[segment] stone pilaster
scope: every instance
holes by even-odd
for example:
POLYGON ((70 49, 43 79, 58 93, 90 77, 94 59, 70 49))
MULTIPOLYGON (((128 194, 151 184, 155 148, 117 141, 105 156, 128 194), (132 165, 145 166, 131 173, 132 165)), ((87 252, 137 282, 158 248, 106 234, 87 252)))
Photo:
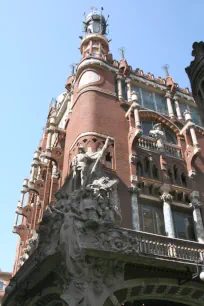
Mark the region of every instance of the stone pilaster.
POLYGON ((172 94, 168 91, 167 91, 165 96, 167 103, 168 113, 170 118, 173 119, 175 118, 173 109, 172 104, 172 94))
POLYGON ((177 94, 176 96, 175 94, 173 98, 174 101, 176 112, 177 117, 180 121, 182 118, 182 116, 179 103, 178 98, 177 94))
POLYGON ((134 186, 130 188, 129 191, 131 195, 131 199, 132 213, 132 222, 133 230, 139 231, 140 229, 139 211, 139 194, 141 190, 136 186, 134 186))
POLYGON ((161 197, 160 197, 163 202, 163 211, 164 217, 165 231, 167 236, 173 238, 175 237, 175 232, 173 218, 171 207, 171 205, 173 198, 171 194, 168 192, 170 192, 170 188, 168 184, 164 184, 161 188, 160 190, 162 193, 161 197))
POLYGON ((201 213, 200 208, 202 204, 200 203, 199 198, 199 193, 198 191, 194 191, 190 194, 190 198, 191 202, 189 205, 193 208, 193 217, 195 233, 196 237, 198 242, 203 243, 204 243, 204 228, 201 213))
POLYGON ((118 99, 121 100, 123 99, 122 86, 122 77, 123 76, 119 75, 117 77, 117 85, 118 95, 118 99))

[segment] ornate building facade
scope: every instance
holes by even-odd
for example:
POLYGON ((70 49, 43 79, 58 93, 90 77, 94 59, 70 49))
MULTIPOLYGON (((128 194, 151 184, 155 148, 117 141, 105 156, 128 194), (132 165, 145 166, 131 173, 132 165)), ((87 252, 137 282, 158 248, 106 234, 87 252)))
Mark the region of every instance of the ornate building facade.
POLYGON ((93 11, 84 20, 85 33, 80 44, 81 59, 72 75, 68 77, 65 87, 66 91, 60 95, 51 103, 43 136, 33 158, 31 165, 30 178, 24 178, 20 199, 17 206, 13 232, 19 235, 13 274, 3 306, 25 305, 32 306, 48 305, 53 306, 68 306, 171 305, 204 305, 203 266, 204 247, 203 202, 204 157, 202 151, 204 147, 204 129, 196 103, 188 89, 181 89, 167 73, 166 78, 156 77, 150 73, 145 74, 140 68, 133 69, 127 62, 123 54, 120 60, 114 60, 109 51, 109 42, 106 35, 107 19, 100 13, 93 11))

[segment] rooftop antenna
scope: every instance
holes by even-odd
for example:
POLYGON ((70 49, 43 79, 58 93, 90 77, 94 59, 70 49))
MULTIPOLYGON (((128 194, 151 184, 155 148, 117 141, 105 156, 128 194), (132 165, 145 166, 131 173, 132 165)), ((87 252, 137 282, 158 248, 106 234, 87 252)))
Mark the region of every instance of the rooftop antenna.
POLYGON ((121 55, 121 59, 122 59, 126 58, 124 56, 125 48, 124 47, 120 47, 119 50, 121 55))
POLYGON ((162 66, 163 70, 165 71, 166 77, 169 76, 169 70, 168 72, 169 66, 170 65, 166 64, 162 66))

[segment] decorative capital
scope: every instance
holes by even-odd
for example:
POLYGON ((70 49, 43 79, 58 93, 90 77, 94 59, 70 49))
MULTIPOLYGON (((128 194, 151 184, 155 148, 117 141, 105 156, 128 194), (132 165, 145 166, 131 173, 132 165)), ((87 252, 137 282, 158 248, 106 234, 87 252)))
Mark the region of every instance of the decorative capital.
POLYGON ((167 91, 165 95, 165 98, 170 98, 171 100, 172 96, 172 93, 169 91, 167 91))
POLYGON ((160 198, 163 202, 172 203, 173 199, 173 196, 170 194, 166 192, 164 192, 160 197, 160 198))
POLYGON ((130 78, 126 78, 125 83, 128 84, 132 81, 131 80, 130 78))
POLYGON ((174 94, 173 99, 174 101, 178 101, 179 100, 179 96, 176 94, 174 94))
POLYGON ((192 207, 194 209, 198 208, 202 206, 202 203, 199 201, 200 197, 199 191, 193 191, 190 195, 189 197, 191 201, 191 203, 189 203, 190 207, 192 207))
POLYGON ((123 78, 123 76, 118 74, 116 77, 117 80, 122 80, 123 78))
POLYGON ((160 199, 164 202, 171 203, 173 199, 173 197, 170 193, 170 189, 171 190, 169 185, 167 184, 165 184, 161 186, 160 190, 162 194, 160 197, 160 199))

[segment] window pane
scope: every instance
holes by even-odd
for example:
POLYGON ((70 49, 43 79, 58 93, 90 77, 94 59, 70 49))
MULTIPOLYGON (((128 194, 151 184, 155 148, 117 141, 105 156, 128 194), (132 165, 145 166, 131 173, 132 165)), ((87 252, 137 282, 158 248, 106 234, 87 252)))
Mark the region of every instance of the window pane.
POLYGON ((176 234, 177 238, 193 240, 195 240, 194 230, 193 225, 193 217, 186 214, 176 213, 174 211, 174 221, 176 234))
POLYGON ((168 129, 164 129, 165 131, 166 139, 168 143, 177 144, 177 142, 175 134, 174 134, 168 129))
POLYGON ((153 128, 153 124, 152 121, 143 121, 142 124, 143 135, 146 136, 150 136, 149 133, 149 131, 153 128))
POLYGON ((143 227, 143 231, 150 232, 150 233, 154 233, 154 225, 152 212, 150 208, 146 207, 142 207, 142 211, 143 227))
POLYGON ((168 112, 166 100, 163 96, 156 94, 155 93, 155 97, 157 106, 157 111, 162 114, 167 115, 168 115, 168 112))
POLYGON ((150 92, 143 90, 142 91, 143 99, 144 107, 149 108, 147 109, 155 110, 155 104, 153 98, 153 94, 150 92))
POLYGON ((157 212, 155 209, 155 221, 156 229, 156 233, 160 235, 165 235, 164 220, 163 216, 163 212, 158 210, 157 212))
POLYGON ((174 214, 175 230, 176 230, 177 238, 186 239, 187 239, 186 227, 185 223, 185 219, 182 215, 175 213, 174 214))
POLYGON ((201 119, 199 113, 197 109, 189 106, 191 112, 192 120, 195 124, 200 125, 201 125, 201 119))

